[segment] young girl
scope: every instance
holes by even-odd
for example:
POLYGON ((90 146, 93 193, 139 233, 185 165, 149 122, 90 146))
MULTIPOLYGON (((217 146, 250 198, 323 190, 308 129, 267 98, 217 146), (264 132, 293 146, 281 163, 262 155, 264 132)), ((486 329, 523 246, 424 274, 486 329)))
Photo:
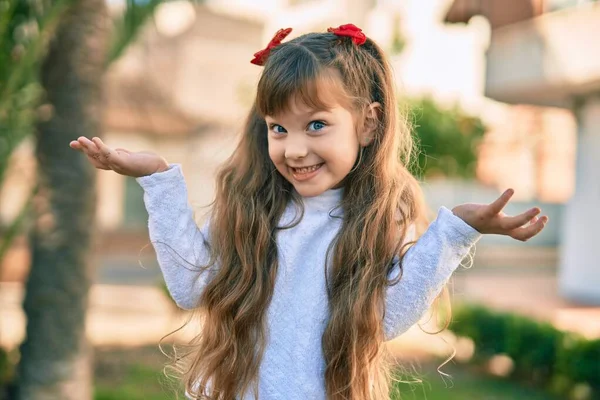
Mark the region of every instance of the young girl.
POLYGON ((194 221, 181 168, 152 153, 109 148, 99 139, 81 137, 70 146, 85 153, 95 167, 138 178, 149 215, 149 232, 168 289, 180 308, 202 311, 203 330, 192 343, 197 349, 183 378, 189 397, 196 399, 388 399, 389 391, 388 367, 383 344, 404 332, 426 312, 469 250, 484 233, 508 235, 523 242, 541 232, 548 218, 537 218, 539 207, 510 218, 501 212, 513 193, 510 189, 490 205, 464 204, 449 210, 443 207, 425 233, 414 243, 425 214, 420 187, 407 169, 413 146, 407 122, 398 115, 392 73, 382 50, 353 25, 344 25, 324 33, 310 33, 281 44, 292 29, 280 30, 265 49, 256 53, 252 63, 265 65, 240 143, 217 176, 216 197, 209 220, 200 231, 194 221))

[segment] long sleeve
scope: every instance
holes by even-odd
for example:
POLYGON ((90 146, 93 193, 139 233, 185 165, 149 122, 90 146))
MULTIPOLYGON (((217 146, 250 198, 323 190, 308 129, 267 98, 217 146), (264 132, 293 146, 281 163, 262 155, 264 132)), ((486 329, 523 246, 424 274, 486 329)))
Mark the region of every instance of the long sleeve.
POLYGON ((194 220, 193 213, 188 201, 186 184, 183 175, 180 164, 170 164, 168 170, 135 179, 144 190, 144 202, 149 215, 149 236, 156 253, 158 261, 168 289, 173 299, 180 308, 187 309, 195 308, 202 292, 208 281, 211 270, 201 270, 209 261, 208 234, 208 222, 200 230, 194 220))
MULTIPOLYGON (((402 264, 402 277, 398 283, 387 288, 386 296, 386 306, 384 322, 386 340, 390 340, 402 334, 418 321, 429 308, 470 249, 480 238, 481 234, 445 207, 440 207, 437 218, 418 241, 406 252, 402 264)), ((389 278, 396 278, 401 271, 397 260, 389 278)))

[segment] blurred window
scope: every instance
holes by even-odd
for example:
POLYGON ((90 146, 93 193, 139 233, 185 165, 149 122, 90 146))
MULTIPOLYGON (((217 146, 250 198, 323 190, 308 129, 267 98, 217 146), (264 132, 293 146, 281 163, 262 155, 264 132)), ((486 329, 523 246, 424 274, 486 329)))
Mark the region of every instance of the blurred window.
POLYGON ((148 222, 148 215, 143 200, 143 195, 144 193, 142 187, 137 183, 133 177, 126 177, 125 182, 124 208, 122 228, 129 230, 145 229, 148 222))
POLYGON ((549 12, 560 10, 564 9, 578 6, 587 3, 593 3, 598 1, 596 0, 546 0, 546 11, 549 12))

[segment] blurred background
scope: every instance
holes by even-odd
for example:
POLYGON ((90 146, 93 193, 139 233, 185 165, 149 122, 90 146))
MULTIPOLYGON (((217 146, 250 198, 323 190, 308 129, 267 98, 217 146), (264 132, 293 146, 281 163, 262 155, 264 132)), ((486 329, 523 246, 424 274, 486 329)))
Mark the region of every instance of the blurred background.
MULTIPOLYGON (((188 318, 167 296, 149 239, 142 190, 133 178, 91 169, 84 156, 67 147, 78 136, 100 136, 109 146, 157 152, 183 169, 198 224, 204 219, 213 195, 215 170, 231 153, 251 103, 261 69, 249 62, 279 28, 293 27, 290 38, 352 21, 386 50, 396 76, 401 110, 408 112, 422 151, 414 172, 421 179, 431 211, 465 202, 489 203, 510 186, 517 191, 506 212, 515 215, 537 204, 550 219, 543 233, 525 243, 489 234, 478 243, 471 268, 460 268, 450 282, 453 323, 441 334, 429 335, 445 323, 429 317, 389 345, 401 364, 401 377, 414 382, 397 384, 403 399, 600 399, 600 263, 597 256, 600 190, 600 2, 589 0, 206 0, 202 1, 120 0, 0 0, 0 399, 174 399, 177 385, 160 374, 165 359, 156 346, 161 338, 181 326, 188 318), (456 350, 454 360, 438 369, 456 350)), ((199 327, 190 325, 166 341, 180 343, 189 340, 199 327)))

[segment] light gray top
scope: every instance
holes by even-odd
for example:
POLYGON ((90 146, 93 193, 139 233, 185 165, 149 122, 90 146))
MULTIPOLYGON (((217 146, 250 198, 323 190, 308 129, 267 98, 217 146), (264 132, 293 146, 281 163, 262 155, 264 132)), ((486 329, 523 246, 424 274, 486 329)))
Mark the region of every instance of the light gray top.
MULTIPOLYGON (((327 249, 341 226, 341 218, 332 218, 330 213, 340 202, 344 189, 334 189, 315 197, 303 199, 305 212, 301 222, 293 228, 279 231, 277 235, 279 266, 272 300, 267 313, 269 339, 259 371, 259 395, 261 400, 289 399, 325 399, 324 372, 325 364, 320 342, 328 319, 328 303, 325 284, 325 257, 327 249)), ((170 164, 169 170, 136 179, 144 190, 144 200, 149 216, 149 235, 170 294, 179 307, 189 310, 195 306, 210 276, 210 271, 200 273, 185 261, 202 266, 207 260, 208 223, 199 229, 194 221, 180 164, 170 164)), ((422 317, 481 234, 445 207, 441 207, 437 217, 424 234, 406 254, 403 263, 403 276, 399 283, 387 289, 384 325, 387 339, 395 338, 406 331, 422 317)), ((280 225, 293 220, 298 208, 291 204, 285 210, 280 225)), ((398 259, 390 277, 398 276, 398 259)), ((244 399, 254 398, 250 392, 244 399)))

